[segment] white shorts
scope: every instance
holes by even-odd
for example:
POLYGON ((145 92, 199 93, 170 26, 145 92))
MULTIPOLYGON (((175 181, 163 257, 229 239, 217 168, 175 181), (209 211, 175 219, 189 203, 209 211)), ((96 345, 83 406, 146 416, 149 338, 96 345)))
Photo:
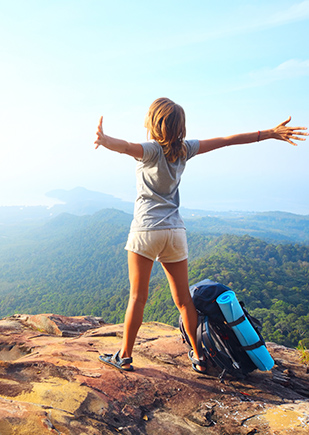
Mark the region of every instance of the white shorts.
POLYGON ((182 228, 177 228, 175 229, 170 229, 154 230, 134 232, 130 232, 128 238, 125 248, 127 250, 136 253, 154 261, 156 260, 163 263, 170 263, 182 261, 188 258, 188 250, 186 234, 186 230, 182 228))

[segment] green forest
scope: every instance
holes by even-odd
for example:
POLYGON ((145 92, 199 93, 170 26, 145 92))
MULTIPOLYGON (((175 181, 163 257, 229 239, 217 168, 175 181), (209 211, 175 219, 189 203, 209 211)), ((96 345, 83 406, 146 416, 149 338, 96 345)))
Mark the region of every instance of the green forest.
MULTIPOLYGON (((64 214, 40 225, 11 228, 7 237, 2 237, 0 248, 0 318, 17 313, 53 313, 67 315, 91 315, 101 317, 108 323, 123 322, 129 291, 125 245, 131 219, 130 215, 120 211, 107 209, 88 216, 76 216, 64 214)), ((309 342, 309 246, 292 243, 270 243, 248 235, 217 235, 191 228, 188 232, 189 254, 189 277, 191 285, 203 279, 208 278, 222 283, 234 290, 239 300, 243 300, 251 313, 263 322, 263 336, 267 340, 295 348, 301 339, 303 343, 309 342)), ((149 298, 145 311, 144 321, 158 321, 177 326, 179 316, 171 298, 165 277, 159 264, 155 264, 151 278, 149 298)))

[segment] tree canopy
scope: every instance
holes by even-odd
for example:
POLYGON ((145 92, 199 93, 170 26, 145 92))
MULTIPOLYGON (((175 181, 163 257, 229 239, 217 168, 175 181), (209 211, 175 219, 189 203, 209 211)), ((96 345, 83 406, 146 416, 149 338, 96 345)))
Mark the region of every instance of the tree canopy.
MULTIPOLYGON (((123 322, 129 291, 125 245, 131 217, 125 213, 114 210, 104 210, 91 216, 78 217, 70 215, 62 215, 44 225, 19 233, 18 237, 0 246, 0 317, 8 316, 17 312, 32 314, 51 312, 70 316, 77 315, 90 315, 103 317, 106 322, 114 323, 123 322)), ((239 300, 243 300, 251 313, 263 322, 263 336, 267 340, 294 347, 302 340, 309 340, 309 246, 294 244, 272 244, 250 236, 223 235, 217 236, 193 231, 188 233, 189 253, 189 277, 191 285, 203 279, 208 278, 229 286, 236 294, 239 300)), ((144 321, 154 320, 177 326, 179 314, 173 303, 164 274, 159 265, 155 264, 151 279, 149 297, 145 310, 144 321)))

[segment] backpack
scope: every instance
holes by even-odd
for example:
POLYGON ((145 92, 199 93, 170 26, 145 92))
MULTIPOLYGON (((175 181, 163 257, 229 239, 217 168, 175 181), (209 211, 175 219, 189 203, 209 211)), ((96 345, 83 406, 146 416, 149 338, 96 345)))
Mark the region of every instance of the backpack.
MULTIPOLYGON (((264 339, 261 334, 262 325, 260 321, 249 314, 243 302, 238 302, 234 292, 228 287, 222 284, 206 279, 190 287, 190 291, 193 301, 198 313, 197 341, 199 352, 199 357, 205 355, 207 359, 211 361, 214 366, 218 367, 222 370, 218 378, 222 381, 226 373, 227 373, 239 379, 245 378, 247 374, 258 368, 261 370, 270 370, 274 363, 266 348, 264 339)), ((191 344, 184 327, 181 316, 179 317, 179 325, 183 340, 192 349, 191 344)))

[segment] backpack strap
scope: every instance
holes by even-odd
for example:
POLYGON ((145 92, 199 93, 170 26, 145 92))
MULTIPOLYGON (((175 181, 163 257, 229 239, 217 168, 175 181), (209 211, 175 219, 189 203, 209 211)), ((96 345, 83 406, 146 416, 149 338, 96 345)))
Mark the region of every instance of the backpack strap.
POLYGON ((246 314, 244 314, 236 320, 231 322, 226 322, 226 323, 229 327, 233 327, 238 325, 247 319, 251 324, 255 330, 259 333, 259 329, 261 329, 261 324, 258 320, 251 316, 246 314))
POLYGON ((262 329, 262 323, 256 318, 251 315, 246 308, 244 303, 243 301, 239 301, 240 304, 243 310, 245 315, 254 328, 258 333, 260 333, 262 329))
POLYGON ((202 341, 208 353, 211 358, 215 358, 217 355, 217 349, 211 337, 208 327, 208 318, 206 315, 202 320, 202 341))
POLYGON ((197 341, 198 353, 199 359, 203 359, 204 355, 203 347, 202 342, 203 344, 203 330, 204 316, 200 315, 198 315, 198 320, 197 331, 196 335, 197 341))
MULTIPOLYGON (((256 349, 264 345, 265 344, 261 338, 260 340, 253 344, 249 345, 246 346, 242 345, 241 346, 244 351, 248 351, 256 349)), ((238 325, 244 321, 248 318, 246 315, 247 314, 244 314, 236 320, 232 322, 226 322, 228 326, 232 328, 233 327, 238 325)), ((254 323, 250 322, 253 327, 254 327, 254 323)), ((249 319, 248 319, 249 321, 251 320, 249 319)), ((259 332, 257 331, 256 331, 257 333, 259 332)))
POLYGON ((246 317, 244 313, 243 315, 236 320, 232 322, 226 322, 228 326, 232 327, 236 326, 246 320, 246 317))
POLYGON ((259 341, 251 345, 243 346, 242 347, 243 350, 248 351, 256 349, 264 345, 264 344, 260 339, 259 341))
MULTIPOLYGON (((203 320, 202 340, 208 356, 213 363, 223 370, 219 376, 220 382, 222 382, 226 372, 238 377, 242 377, 241 372, 237 368, 237 364, 226 351, 223 347, 217 348, 215 341, 213 339, 212 334, 210 328, 208 316, 205 316, 203 320)), ((216 333, 213 331, 215 335, 216 333)))
MULTIPOLYGON (((204 316, 200 314, 198 314, 198 321, 196 335, 198 351, 199 361, 203 361, 205 357, 205 353, 203 349, 202 338, 203 328, 204 316)), ((189 338, 184 327, 181 315, 180 314, 179 321, 179 325, 182 337, 183 343, 187 344, 190 350, 192 350, 192 346, 189 338)), ((201 364, 197 364, 201 366, 203 365, 201 364)))

